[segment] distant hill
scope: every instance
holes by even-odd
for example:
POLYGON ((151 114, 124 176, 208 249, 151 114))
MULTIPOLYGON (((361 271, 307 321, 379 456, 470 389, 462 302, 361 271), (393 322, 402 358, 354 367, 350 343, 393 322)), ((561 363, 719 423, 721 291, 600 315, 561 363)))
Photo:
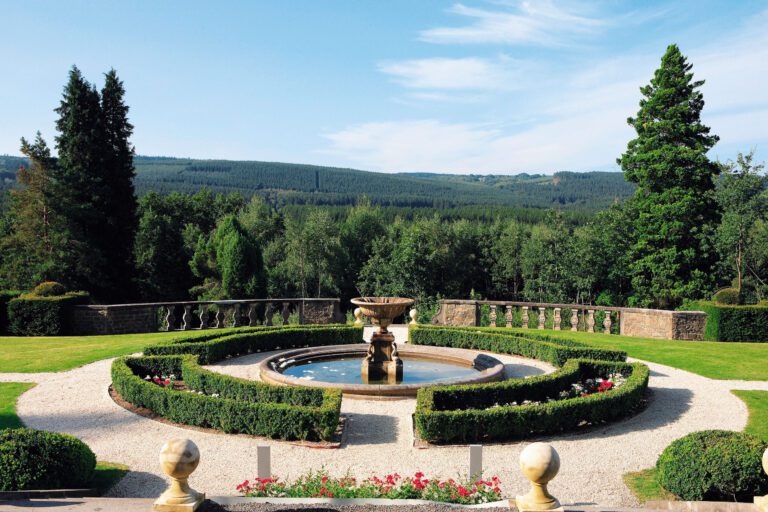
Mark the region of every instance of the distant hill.
MULTIPOLYGON (((137 156, 135 162, 137 171, 136 186, 139 195, 151 190, 163 193, 175 191, 194 192, 204 187, 221 192, 239 192, 247 196, 257 193, 269 196, 277 205, 349 205, 362 195, 369 197, 373 203, 385 206, 416 208, 444 208, 474 205, 490 205, 521 208, 550 208, 575 209, 592 211, 605 208, 615 200, 627 198, 634 190, 634 186, 625 182, 621 173, 601 172, 560 172, 553 175, 524 174, 512 175, 463 175, 420 173, 403 173, 395 174, 363 171, 352 169, 272 162, 182 159, 178 158, 137 156)), ((18 157, 0 156, 0 181, 12 182, 17 168, 24 160, 18 157)))

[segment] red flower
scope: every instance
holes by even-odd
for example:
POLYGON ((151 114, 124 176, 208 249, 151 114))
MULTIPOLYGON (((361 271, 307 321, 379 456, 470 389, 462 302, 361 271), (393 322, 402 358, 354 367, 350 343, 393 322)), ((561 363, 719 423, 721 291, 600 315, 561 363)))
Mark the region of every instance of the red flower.
POLYGON ((420 479, 424 477, 424 473, 422 472, 416 472, 414 476, 416 477, 414 478, 420 479))

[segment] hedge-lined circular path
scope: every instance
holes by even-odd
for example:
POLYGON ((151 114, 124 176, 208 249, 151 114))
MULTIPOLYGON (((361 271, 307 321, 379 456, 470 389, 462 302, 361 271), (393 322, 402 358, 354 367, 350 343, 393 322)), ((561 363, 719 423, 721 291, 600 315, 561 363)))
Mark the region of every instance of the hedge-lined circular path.
MULTIPOLYGON (((284 442, 194 431, 157 422, 134 414, 115 404, 108 394, 111 360, 102 361, 63 373, 0 374, 0 382, 35 382, 39 384, 20 396, 16 412, 28 427, 73 434, 87 443, 100 459, 128 464, 132 471, 110 493, 115 496, 156 497, 166 486, 158 465, 159 448, 169 437, 191 437, 201 449, 202 461, 192 480, 193 486, 211 496, 235 494, 235 485, 256 475, 256 447, 260 444, 272 445, 272 471, 281 478, 294 478, 310 470, 324 468, 335 475, 349 474, 360 477, 395 472, 406 474, 422 471, 428 475, 449 478, 468 471, 468 448, 460 446, 414 448, 412 418, 416 399, 381 401, 343 399, 342 413, 349 418, 344 444, 339 449, 313 449, 284 442)), ((632 418, 579 433, 546 437, 561 454, 562 468, 550 490, 565 503, 593 503, 609 506, 628 506, 637 504, 622 481, 622 474, 651 467, 662 450, 673 440, 693 431, 716 428, 742 431, 747 421, 747 407, 729 391, 733 389, 768 390, 768 382, 717 381, 655 363, 647 363, 652 370, 650 382, 652 398, 648 408, 632 418)), ((500 476, 506 496, 513 496, 527 488, 518 468, 519 452, 531 441, 484 446, 485 476, 500 476)), ((257 378, 257 362, 268 354, 253 354, 208 367, 240 377, 257 378)), ((535 360, 497 355, 517 377, 552 371, 550 366, 535 360)), ((408 335, 404 328, 394 329, 399 339, 408 335)))

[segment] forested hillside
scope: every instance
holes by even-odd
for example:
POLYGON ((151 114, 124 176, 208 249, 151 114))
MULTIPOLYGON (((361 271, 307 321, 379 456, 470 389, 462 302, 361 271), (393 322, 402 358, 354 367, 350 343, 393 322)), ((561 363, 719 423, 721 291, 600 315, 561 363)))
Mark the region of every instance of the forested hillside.
MULTIPOLYGON (((268 196, 278 206, 294 204, 335 205, 353 205, 362 194, 368 196, 375 205, 414 208, 447 208, 472 205, 491 205, 520 208, 556 208, 596 211, 630 195, 635 188, 626 182, 621 173, 595 172, 560 172, 552 176, 522 174, 511 176, 452 175, 423 173, 411 174, 390 174, 321 166, 251 161, 200 160, 139 156, 135 158, 137 191, 140 196, 151 190, 164 194, 174 191, 193 193, 205 187, 217 192, 239 192, 248 197, 255 192, 268 196)), ((0 156, 0 177, 10 181, 23 158, 0 156)))

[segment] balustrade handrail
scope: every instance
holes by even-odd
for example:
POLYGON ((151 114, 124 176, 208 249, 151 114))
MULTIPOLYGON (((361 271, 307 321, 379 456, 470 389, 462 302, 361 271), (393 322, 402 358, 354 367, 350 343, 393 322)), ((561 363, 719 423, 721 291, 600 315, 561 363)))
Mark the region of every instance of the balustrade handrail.
POLYGON ((340 301, 340 298, 303 298, 283 298, 241 299, 208 300, 204 301, 169 301, 157 302, 135 303, 111 304, 95 304, 75 306, 76 307, 118 308, 141 307, 185 306, 190 305, 224 305, 279 302, 292 302, 331 301, 340 301))
POLYGON ((476 300, 478 304, 498 305, 522 307, 549 308, 571 309, 605 311, 621 311, 628 308, 609 306, 601 306, 590 304, 573 304, 545 303, 513 301, 493 300, 476 300))

